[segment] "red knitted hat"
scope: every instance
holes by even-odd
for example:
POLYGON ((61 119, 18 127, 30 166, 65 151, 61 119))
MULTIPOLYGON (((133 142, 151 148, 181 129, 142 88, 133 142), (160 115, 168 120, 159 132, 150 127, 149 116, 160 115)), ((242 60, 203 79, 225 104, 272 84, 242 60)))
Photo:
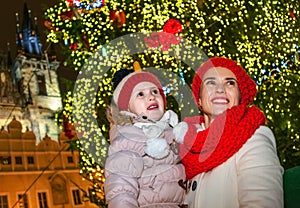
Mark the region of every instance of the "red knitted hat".
POLYGON ((192 90, 194 98, 197 104, 198 104, 200 89, 203 75, 211 68, 216 67, 223 67, 228 69, 234 73, 237 79, 238 85, 241 95, 241 104, 245 104, 247 105, 252 102, 255 96, 257 91, 255 82, 254 82, 244 69, 234 61, 231 59, 220 57, 214 57, 203 63, 197 71, 193 80, 192 85, 192 90))
POLYGON ((166 98, 163 92, 162 86, 157 77, 152 74, 148 72, 132 72, 123 78, 119 84, 117 86, 113 94, 113 99, 117 106, 118 106, 119 110, 128 110, 128 107, 132 91, 136 85, 142 82, 150 82, 156 85, 157 86, 164 101, 164 105, 166 106, 166 98))

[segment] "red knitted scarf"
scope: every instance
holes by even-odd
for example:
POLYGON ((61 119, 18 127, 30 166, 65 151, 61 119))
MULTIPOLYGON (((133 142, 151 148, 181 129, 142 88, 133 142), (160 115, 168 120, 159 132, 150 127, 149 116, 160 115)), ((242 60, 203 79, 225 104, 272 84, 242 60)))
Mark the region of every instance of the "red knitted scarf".
POLYGON ((240 106, 235 106, 215 118, 210 127, 197 133, 196 130, 195 124, 203 123, 204 119, 203 116, 199 116, 185 119, 189 127, 184 139, 184 143, 180 147, 180 155, 185 166, 187 179, 191 179, 199 173, 208 171, 216 167, 224 162, 240 149, 243 145, 254 133, 259 126, 265 124, 265 115, 255 106, 248 107, 245 105, 238 105, 240 106))

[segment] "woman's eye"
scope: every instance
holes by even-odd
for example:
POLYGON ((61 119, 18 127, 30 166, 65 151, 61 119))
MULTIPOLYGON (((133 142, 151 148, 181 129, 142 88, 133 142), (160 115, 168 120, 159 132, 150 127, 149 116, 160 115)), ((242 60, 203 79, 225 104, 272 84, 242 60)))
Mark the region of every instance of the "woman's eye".
POLYGON ((237 85, 236 81, 232 80, 231 80, 227 82, 227 85, 232 86, 236 86, 237 85))
POLYGON ((206 85, 215 85, 217 83, 213 80, 210 80, 206 82, 206 85))

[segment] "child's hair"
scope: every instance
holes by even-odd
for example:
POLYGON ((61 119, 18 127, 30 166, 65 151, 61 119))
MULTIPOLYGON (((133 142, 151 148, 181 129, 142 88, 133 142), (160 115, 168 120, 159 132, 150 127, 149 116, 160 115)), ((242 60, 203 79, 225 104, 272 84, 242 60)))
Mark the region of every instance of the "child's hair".
POLYGON ((132 124, 133 122, 132 118, 130 116, 122 114, 119 110, 117 106, 112 102, 106 109, 106 117, 108 121, 109 121, 111 125, 118 125, 123 126, 128 124, 132 124))
POLYGON ((134 70, 132 69, 125 69, 121 68, 120 70, 116 71, 114 75, 112 80, 113 86, 113 90, 115 90, 117 86, 122 80, 123 78, 129 74, 134 72, 134 70))

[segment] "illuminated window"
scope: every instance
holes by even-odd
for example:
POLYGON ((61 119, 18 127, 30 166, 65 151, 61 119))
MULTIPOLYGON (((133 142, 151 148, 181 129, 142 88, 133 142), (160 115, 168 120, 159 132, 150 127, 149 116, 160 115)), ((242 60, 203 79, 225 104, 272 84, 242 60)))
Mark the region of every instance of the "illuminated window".
POLYGON ((82 204, 80 193, 80 192, 77 188, 76 190, 72 190, 72 193, 74 205, 78 205, 82 204))
POLYGON ((34 157, 30 156, 28 156, 27 159, 28 164, 34 164, 34 157))
POLYGON ((0 198, 0 208, 8 208, 8 199, 7 195, 1 195, 0 198))
POLYGON ((38 200, 39 208, 49 208, 47 201, 47 197, 45 192, 39 192, 38 195, 38 200))
POLYGON ((8 157, 0 157, 0 160, 3 165, 10 165, 11 163, 11 157, 7 156, 8 157))
POLYGON ((68 156, 67 159, 68 163, 73 163, 74 161, 73 162, 73 157, 72 156, 68 156))
POLYGON ((20 165, 22 164, 22 157, 17 156, 16 158, 15 156, 15 164, 20 165))
POLYGON ((45 78, 43 75, 37 75, 38 85, 39 90, 38 94, 41 95, 47 95, 46 85, 45 78))
POLYGON ((18 195, 19 203, 19 207, 22 208, 20 207, 24 208, 28 208, 29 207, 28 204, 28 199, 26 194, 23 195, 21 194, 18 195))

